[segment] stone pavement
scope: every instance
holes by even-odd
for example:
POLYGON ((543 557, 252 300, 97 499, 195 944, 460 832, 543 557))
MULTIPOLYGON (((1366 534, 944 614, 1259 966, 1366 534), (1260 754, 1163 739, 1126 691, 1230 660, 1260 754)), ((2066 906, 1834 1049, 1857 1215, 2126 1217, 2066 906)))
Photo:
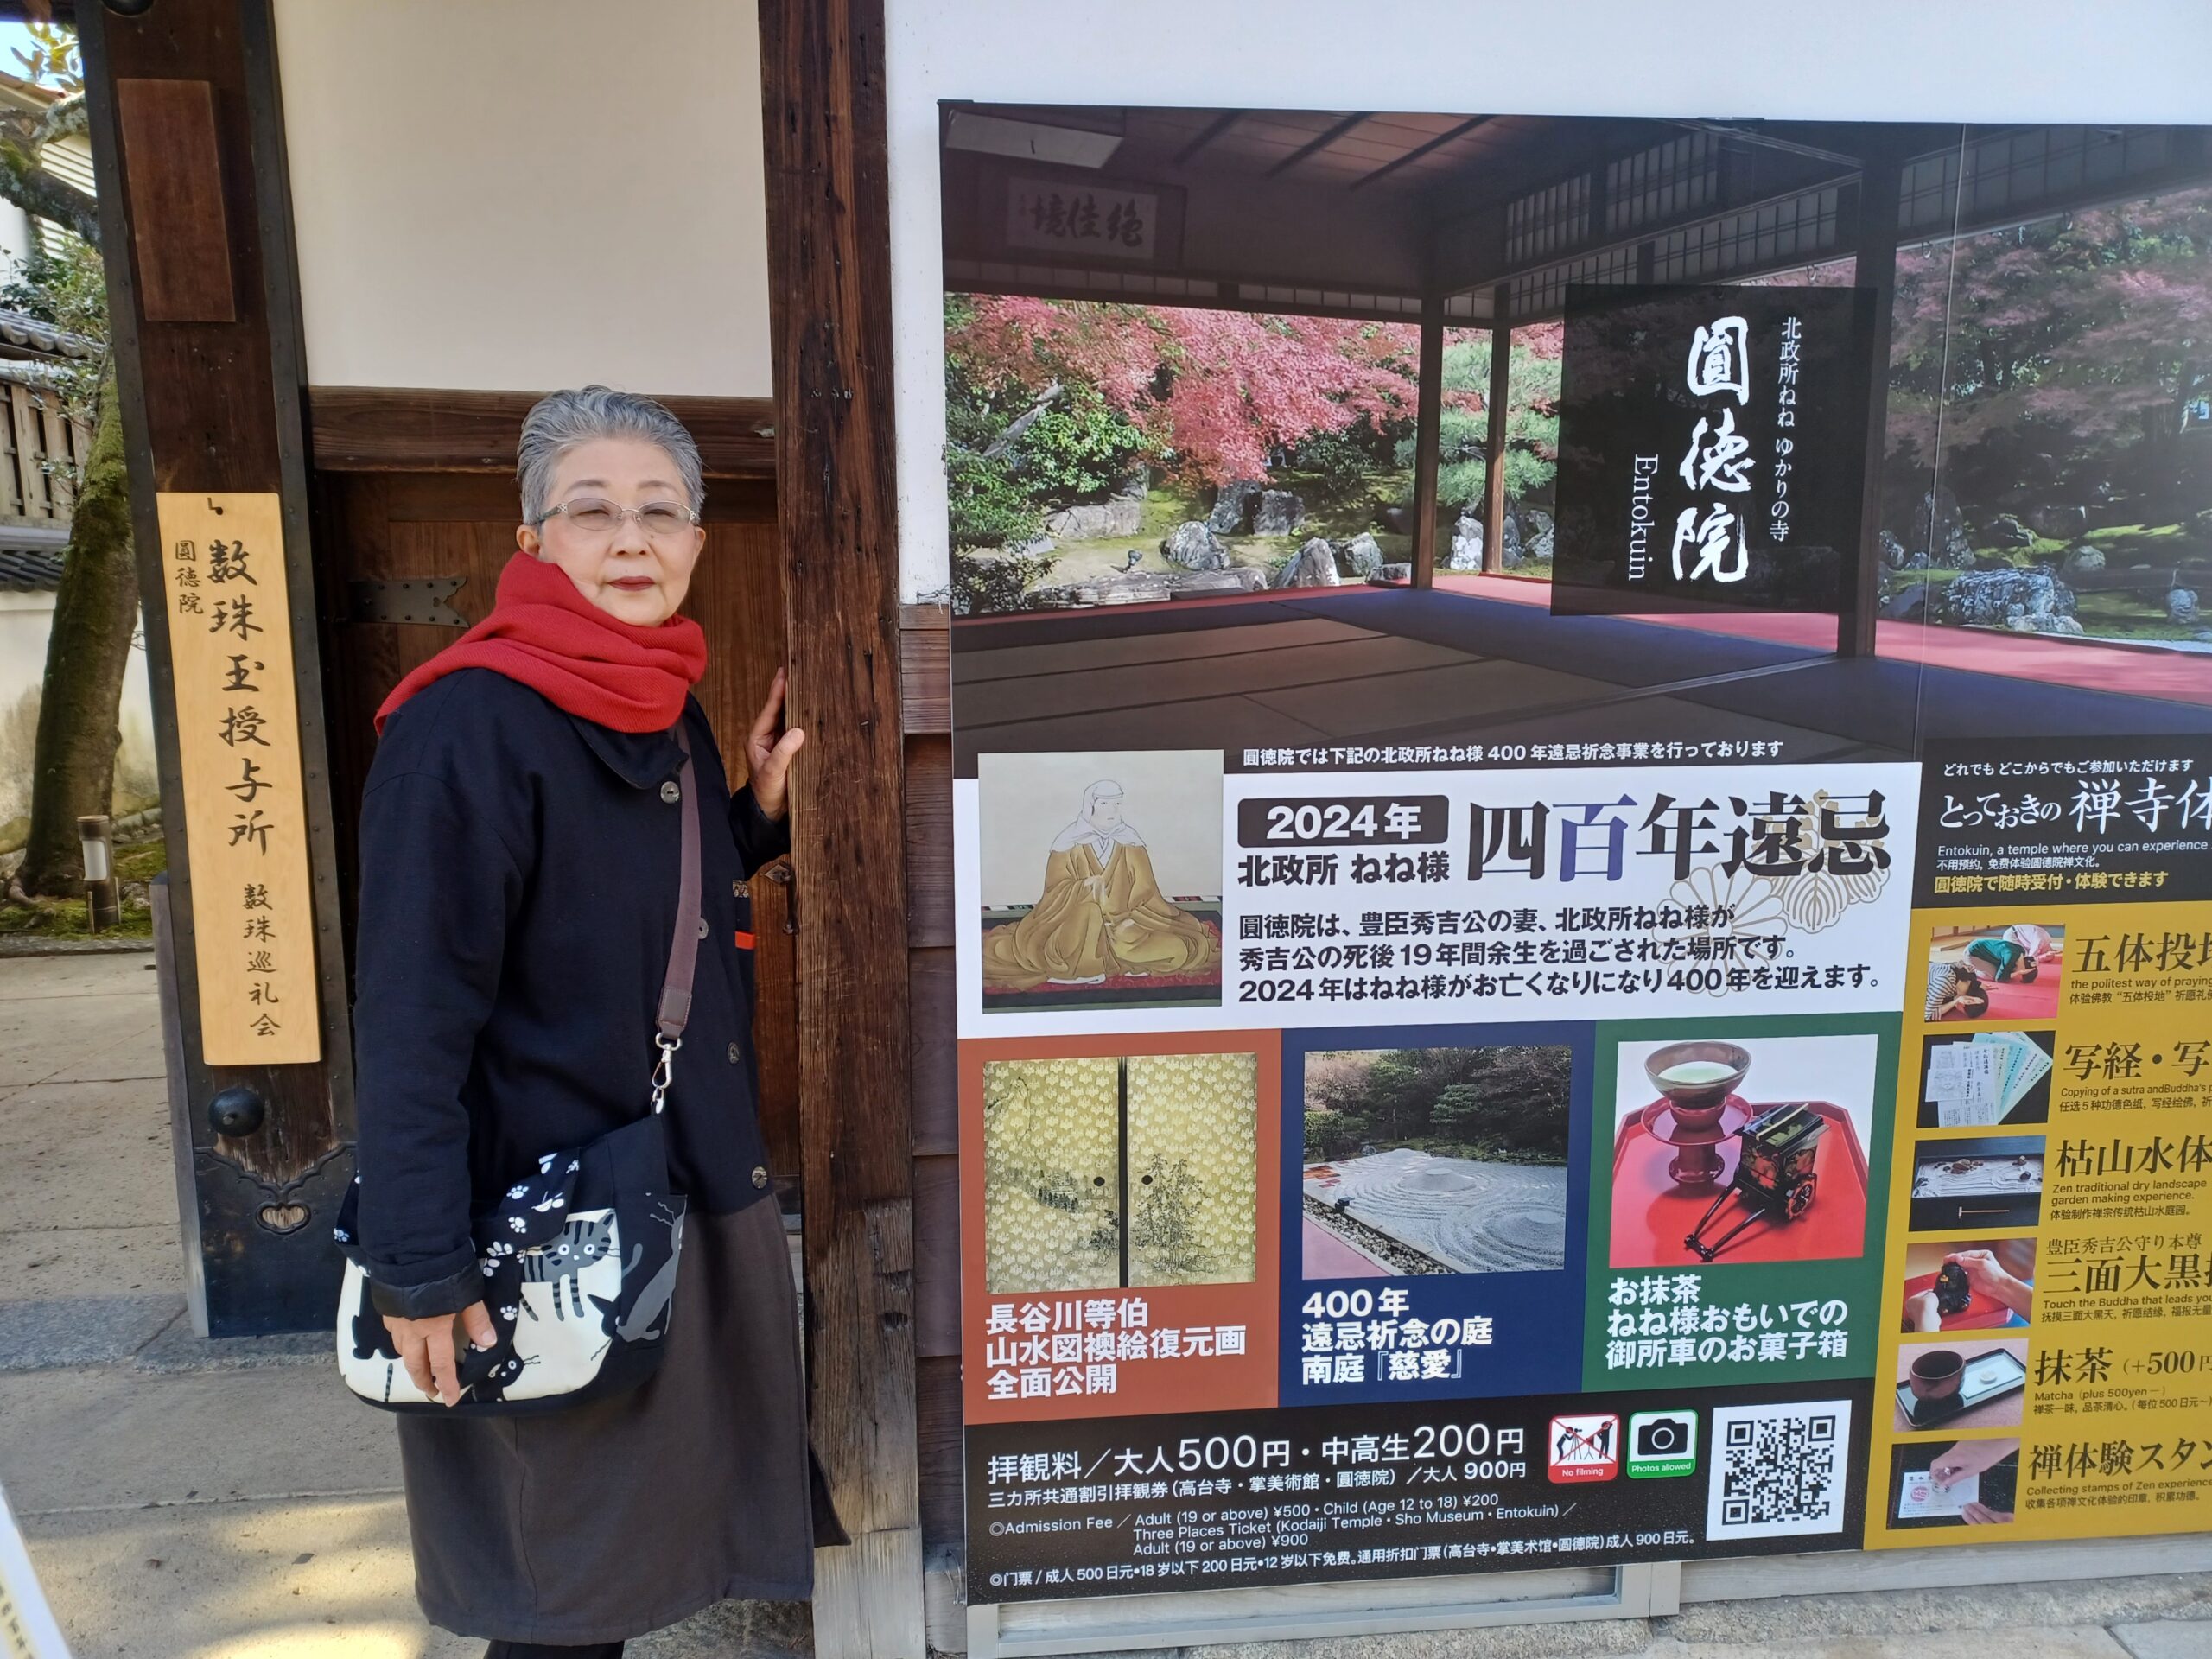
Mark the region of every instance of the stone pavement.
MULTIPOLYGON (((0 1486, 19 1517, 44 1589, 78 1659, 456 1659, 483 1647, 430 1630, 414 1605, 395 1442, 387 1420, 353 1401, 338 1384, 327 1337, 213 1344, 194 1338, 183 1311, 183 1276, 151 954, 0 959, 0 1256, 10 1268, 0 1279, 0 1486)), ((809 1645, 805 1609, 729 1604, 632 1648, 644 1659, 740 1653, 794 1654, 809 1645)))
MULTIPOLYGON (((0 959, 0 1485, 19 1516, 44 1588, 79 1659, 472 1659, 482 1646, 429 1630, 415 1607, 390 1424, 343 1394, 321 1337, 238 1344, 199 1342, 184 1319, 176 1209, 150 956, 0 959)), ((1638 1655, 1657 1659, 2212 1659, 2212 1569, 2198 1574, 1696 1605, 1675 1618, 1191 1650, 1194 1659, 1503 1659, 1638 1655)), ((631 1647, 636 1659, 806 1653, 810 1643, 805 1609, 731 1603, 631 1647)))

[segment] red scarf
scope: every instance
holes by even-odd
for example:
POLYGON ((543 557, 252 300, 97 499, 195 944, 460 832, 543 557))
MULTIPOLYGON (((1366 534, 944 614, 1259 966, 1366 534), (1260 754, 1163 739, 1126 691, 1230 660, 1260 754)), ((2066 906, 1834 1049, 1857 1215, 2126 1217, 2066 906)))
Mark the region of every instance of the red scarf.
POLYGON ((466 668, 487 668, 531 687, 563 710, 614 730, 632 733, 667 730, 677 722, 690 687, 702 677, 708 658, 703 632, 695 620, 676 616, 654 627, 627 624, 589 602, 559 567, 518 552, 499 577, 493 610, 459 640, 409 673, 385 698, 374 720, 379 735, 391 714, 411 697, 443 676, 466 668))

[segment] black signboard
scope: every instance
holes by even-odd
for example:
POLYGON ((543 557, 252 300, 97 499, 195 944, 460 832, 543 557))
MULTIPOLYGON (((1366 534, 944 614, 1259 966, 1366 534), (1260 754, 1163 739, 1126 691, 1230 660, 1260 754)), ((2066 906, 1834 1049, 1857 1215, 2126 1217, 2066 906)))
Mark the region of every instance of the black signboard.
POLYGON ((1853 1381, 1808 1399, 1806 1386, 1733 1389, 1718 1403, 1706 1391, 1543 1396, 969 1426, 968 1441, 969 1599, 976 1605, 1130 1591, 1236 1586, 1855 1548, 1862 1525, 1867 1383, 1853 1381))
POLYGON ((1872 290, 1837 287, 1576 286, 1568 288, 1565 315, 1553 612, 1561 614, 1750 611, 1834 613, 1859 550, 1872 290))
POLYGON ((2199 735, 1980 739, 1928 743, 1914 902, 1919 908, 2037 899, 2065 903, 2179 903, 2212 899, 2212 743, 2199 735))

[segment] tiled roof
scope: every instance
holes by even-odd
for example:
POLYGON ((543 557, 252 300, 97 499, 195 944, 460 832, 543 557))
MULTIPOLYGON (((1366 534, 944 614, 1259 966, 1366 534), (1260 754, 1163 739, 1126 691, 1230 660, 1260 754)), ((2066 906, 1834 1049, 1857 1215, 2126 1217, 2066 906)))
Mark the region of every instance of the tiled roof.
POLYGON ((7 545, 4 531, 0 531, 0 591, 30 592, 57 590, 64 563, 60 551, 48 549, 24 549, 7 545))
POLYGON ((96 342, 82 336, 57 327, 18 312, 0 308, 0 342, 52 356, 81 359, 94 357, 99 349, 96 342))

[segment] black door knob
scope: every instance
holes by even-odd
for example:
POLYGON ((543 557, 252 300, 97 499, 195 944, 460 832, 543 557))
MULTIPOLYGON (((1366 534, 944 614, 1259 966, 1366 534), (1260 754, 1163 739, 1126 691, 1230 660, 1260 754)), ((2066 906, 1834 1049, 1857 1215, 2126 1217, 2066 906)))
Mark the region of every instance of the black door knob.
POLYGON ((263 1127, 266 1115, 265 1101, 257 1090, 247 1085, 234 1085, 220 1091, 209 1102, 207 1111, 209 1124, 218 1135, 233 1139, 251 1136, 263 1127))

